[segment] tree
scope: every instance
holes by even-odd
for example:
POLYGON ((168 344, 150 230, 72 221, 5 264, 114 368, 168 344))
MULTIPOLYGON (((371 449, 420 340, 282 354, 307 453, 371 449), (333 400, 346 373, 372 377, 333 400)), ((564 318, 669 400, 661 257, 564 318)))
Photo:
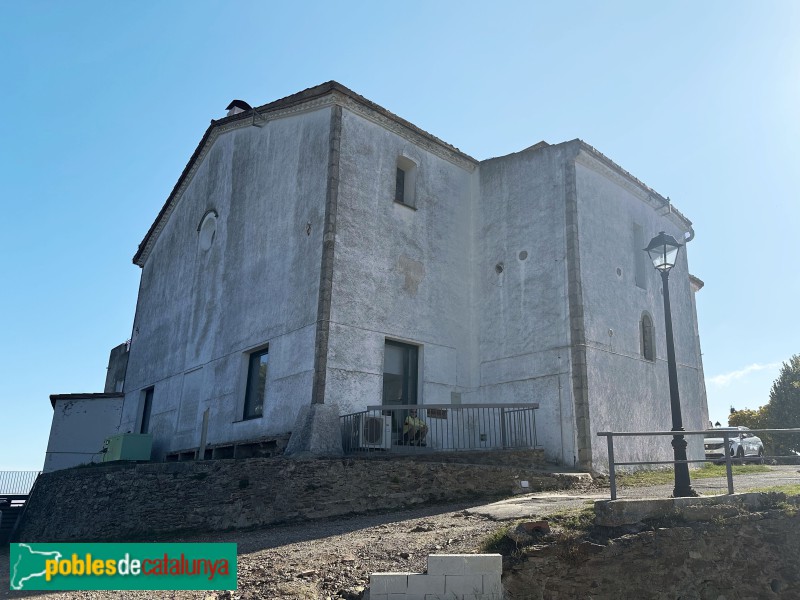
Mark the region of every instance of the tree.
MULTIPOLYGON (((745 426, 751 429, 777 429, 800 428, 800 355, 795 355, 782 365, 779 376, 772 385, 769 403, 755 410, 747 409, 737 410, 731 406, 728 422, 730 426, 745 426)), ((764 442, 767 455, 780 456, 793 455, 800 452, 800 434, 774 434, 764 433, 759 435, 764 442)))
MULTIPOLYGON (((775 381, 771 389, 769 403, 764 407, 766 414, 766 420, 771 428, 800 428, 800 355, 795 355, 782 365, 779 376, 775 381)), ((792 454, 800 452, 800 434, 785 434, 774 436, 775 447, 775 454, 782 455, 792 454)))
POLYGON ((732 407, 728 420, 729 426, 745 426, 751 429, 768 428, 766 410, 766 405, 755 410, 747 409, 737 410, 732 407))

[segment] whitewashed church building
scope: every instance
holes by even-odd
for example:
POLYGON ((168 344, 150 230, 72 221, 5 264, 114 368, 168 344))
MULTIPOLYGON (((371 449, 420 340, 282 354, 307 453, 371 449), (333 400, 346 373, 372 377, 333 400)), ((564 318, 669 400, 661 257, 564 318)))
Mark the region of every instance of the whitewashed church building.
MULTIPOLYGON (((212 122, 132 259, 143 271, 129 349, 118 350, 105 393, 53 395, 54 423, 45 469, 49 470, 89 461, 95 447, 57 454, 72 430, 62 409, 84 403, 102 423, 100 438, 117 432, 152 433, 154 459, 238 441, 267 439, 292 431, 303 407, 326 404, 344 415, 378 404, 449 404, 537 402, 537 439, 551 462, 601 471, 607 464, 605 441, 597 431, 669 430, 671 426, 661 279, 642 249, 661 230, 686 243, 695 235, 690 221, 665 198, 583 141, 540 143, 510 155, 479 161, 333 81, 256 108, 234 100, 226 117, 212 122)), ((707 408, 694 297, 702 282, 690 274, 684 248, 669 280, 684 428, 705 429, 707 408)), ((652 438, 630 442, 623 455, 633 460, 651 456, 652 438)), ((703 454, 691 440, 689 453, 703 454)))

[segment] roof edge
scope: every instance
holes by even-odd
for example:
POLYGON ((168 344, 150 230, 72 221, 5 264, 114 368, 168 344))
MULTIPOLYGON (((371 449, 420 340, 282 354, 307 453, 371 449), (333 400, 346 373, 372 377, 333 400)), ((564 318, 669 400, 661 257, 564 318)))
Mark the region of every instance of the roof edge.
POLYGON ((116 398, 120 398, 124 397, 124 393, 120 392, 109 392, 107 393, 79 393, 57 394, 53 394, 49 396, 52 408, 53 406, 54 409, 56 401, 61 400, 78 400, 93 399, 116 398))
POLYGON ((685 223, 690 230, 693 222, 689 219, 673 205, 669 197, 665 197, 642 181, 601 152, 583 140, 576 138, 564 144, 577 144, 579 149, 584 151, 603 164, 638 187, 649 196, 659 201, 664 206, 669 206, 669 212, 685 223))
POLYGON ((151 241, 158 229, 158 225, 166 215, 172 202, 179 194, 183 185, 189 177, 207 142, 214 132, 225 125, 234 125, 240 121, 252 120, 257 116, 263 118, 270 113, 302 105, 330 94, 337 93, 408 129, 449 153, 455 154, 463 160, 477 166, 479 161, 431 134, 335 81, 331 81, 312 87, 255 108, 216 120, 212 119, 209 125, 157 216, 145 235, 132 260, 134 264, 143 267, 145 254, 148 252, 151 241))

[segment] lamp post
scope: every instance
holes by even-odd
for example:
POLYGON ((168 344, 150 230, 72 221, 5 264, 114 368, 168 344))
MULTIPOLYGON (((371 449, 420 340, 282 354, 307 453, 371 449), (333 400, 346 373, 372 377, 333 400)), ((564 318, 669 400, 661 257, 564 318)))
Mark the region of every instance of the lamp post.
MULTIPOLYGON (((673 432, 684 432, 682 421, 674 346, 668 282, 669 272, 675 264, 681 244, 677 242, 675 238, 662 231, 652 240, 646 249, 655 267, 660 273, 662 278, 666 332, 668 371, 673 432)), ((673 492, 673 497, 684 497, 697 495, 691 486, 686 451, 687 443, 683 435, 675 434, 672 441, 675 463, 675 486, 673 492)))

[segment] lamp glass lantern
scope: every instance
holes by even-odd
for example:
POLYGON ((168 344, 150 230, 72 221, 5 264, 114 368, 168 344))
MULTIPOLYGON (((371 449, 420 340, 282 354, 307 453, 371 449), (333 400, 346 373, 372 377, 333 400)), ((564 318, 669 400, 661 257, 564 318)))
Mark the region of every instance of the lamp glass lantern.
POLYGON ((672 236, 662 231, 655 237, 651 240, 649 245, 645 249, 648 253, 656 269, 662 272, 668 272, 675 265, 679 249, 682 245, 672 236))

